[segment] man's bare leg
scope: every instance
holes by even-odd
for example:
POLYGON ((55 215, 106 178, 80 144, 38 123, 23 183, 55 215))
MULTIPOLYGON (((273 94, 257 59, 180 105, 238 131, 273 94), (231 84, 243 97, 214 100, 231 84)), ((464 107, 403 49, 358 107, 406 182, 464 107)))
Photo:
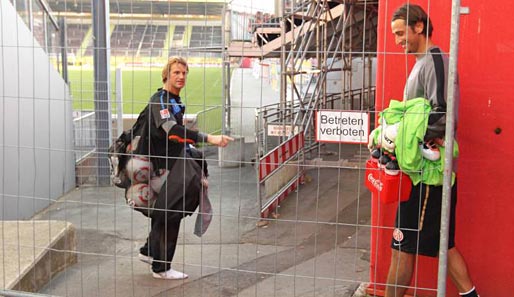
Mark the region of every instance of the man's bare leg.
POLYGON ((459 292, 468 292, 473 288, 473 284, 469 275, 466 263, 464 259, 456 247, 455 247, 448 250, 448 255, 447 253, 448 261, 448 274, 453 282, 457 288, 459 292))
POLYGON ((390 266, 387 279, 387 284, 385 293, 385 297, 403 297, 410 283, 412 276, 415 260, 415 254, 410 254, 393 249, 392 250, 392 254, 390 266))

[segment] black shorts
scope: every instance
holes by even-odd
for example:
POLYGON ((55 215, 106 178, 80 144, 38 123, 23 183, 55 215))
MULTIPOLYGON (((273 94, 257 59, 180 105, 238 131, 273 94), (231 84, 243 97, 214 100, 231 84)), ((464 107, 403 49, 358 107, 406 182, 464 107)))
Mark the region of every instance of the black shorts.
MULTIPOLYGON (((438 257, 440 237, 440 226, 442 203, 442 186, 430 186, 421 183, 412 187, 409 200, 399 204, 397 211, 395 222, 395 228, 391 245, 391 248, 411 254, 416 254, 434 257, 438 257), (426 195, 428 189, 428 197, 426 195)), ((451 204, 448 249, 455 247, 455 215, 457 199, 457 181, 454 182, 451 195, 452 197, 451 204)))

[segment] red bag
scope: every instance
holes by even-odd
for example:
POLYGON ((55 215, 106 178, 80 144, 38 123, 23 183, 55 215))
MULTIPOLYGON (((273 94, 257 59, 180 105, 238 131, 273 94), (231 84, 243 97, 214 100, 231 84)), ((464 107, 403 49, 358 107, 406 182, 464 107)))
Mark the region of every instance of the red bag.
POLYGON ((390 175, 385 173, 384 169, 379 168, 377 162, 372 160, 367 160, 366 164, 365 179, 365 185, 373 194, 378 195, 379 199, 384 203, 403 202, 409 199, 412 183, 408 175, 401 172, 397 175, 390 175))

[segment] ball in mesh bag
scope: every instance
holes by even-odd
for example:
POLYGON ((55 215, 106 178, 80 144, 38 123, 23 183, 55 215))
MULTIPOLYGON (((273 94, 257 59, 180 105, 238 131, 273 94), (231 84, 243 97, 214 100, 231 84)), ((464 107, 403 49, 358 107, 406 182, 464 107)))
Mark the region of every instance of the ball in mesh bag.
POLYGON ((127 162, 126 167, 126 172, 133 184, 144 183, 149 181, 152 170, 152 164, 148 158, 138 156, 134 156, 127 162))
POLYGON ((390 125, 388 125, 384 123, 381 130, 380 137, 379 141, 380 141, 382 147, 391 152, 394 152, 395 148, 395 141, 397 136, 398 130, 398 124, 390 125))
POLYGON ((151 187, 154 192, 158 193, 160 192, 162 187, 166 181, 169 171, 165 169, 159 169, 156 174, 152 176, 149 183, 151 187))
POLYGON ((156 198, 155 194, 148 184, 141 183, 143 184, 137 184, 133 185, 127 190, 126 195, 127 201, 129 205, 137 207, 148 207, 150 202, 151 202, 156 198))

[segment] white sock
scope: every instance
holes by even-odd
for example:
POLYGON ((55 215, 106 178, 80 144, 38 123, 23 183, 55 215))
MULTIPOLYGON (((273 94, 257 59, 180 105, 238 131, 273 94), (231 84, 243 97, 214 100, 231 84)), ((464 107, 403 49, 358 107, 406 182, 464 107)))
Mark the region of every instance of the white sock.
POLYGON ((472 289, 471 289, 468 291, 463 293, 459 293, 459 295, 464 296, 468 294, 469 294, 475 290, 475 286, 473 286, 472 289))

